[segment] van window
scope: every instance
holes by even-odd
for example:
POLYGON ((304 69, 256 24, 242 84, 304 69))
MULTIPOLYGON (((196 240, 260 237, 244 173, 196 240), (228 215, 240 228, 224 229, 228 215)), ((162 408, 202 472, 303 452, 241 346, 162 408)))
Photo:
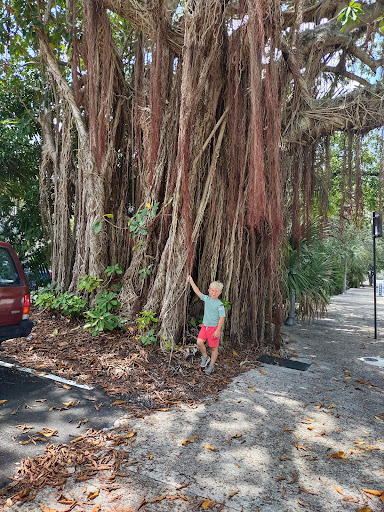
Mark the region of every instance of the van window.
POLYGON ((6 248, 0 247, 0 286, 11 286, 20 284, 20 278, 16 267, 10 253, 6 248))

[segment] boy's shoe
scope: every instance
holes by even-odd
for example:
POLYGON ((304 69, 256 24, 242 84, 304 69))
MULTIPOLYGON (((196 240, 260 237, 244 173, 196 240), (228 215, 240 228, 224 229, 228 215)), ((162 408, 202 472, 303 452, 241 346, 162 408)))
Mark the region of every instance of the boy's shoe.
POLYGON ((214 371, 214 366, 212 365, 210 365, 206 367, 204 371, 205 373, 205 374, 209 375, 213 373, 214 371))
POLYGON ((207 355, 206 357, 201 356, 201 362, 200 366, 201 368, 205 368, 208 364, 210 361, 210 356, 207 355))

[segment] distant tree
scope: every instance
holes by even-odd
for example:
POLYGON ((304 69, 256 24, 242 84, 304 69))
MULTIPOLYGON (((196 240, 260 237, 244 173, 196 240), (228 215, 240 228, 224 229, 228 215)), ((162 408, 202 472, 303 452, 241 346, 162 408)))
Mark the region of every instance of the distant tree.
POLYGON ((40 217, 39 182, 40 150, 41 142, 39 125, 37 121, 37 113, 40 102, 36 102, 37 83, 35 74, 26 74, 22 77, 14 76, 6 83, 0 81, 0 186, 1 190, 0 201, 0 239, 10 242, 15 248, 24 264, 28 266, 32 271, 48 267, 48 247, 44 237, 40 217))

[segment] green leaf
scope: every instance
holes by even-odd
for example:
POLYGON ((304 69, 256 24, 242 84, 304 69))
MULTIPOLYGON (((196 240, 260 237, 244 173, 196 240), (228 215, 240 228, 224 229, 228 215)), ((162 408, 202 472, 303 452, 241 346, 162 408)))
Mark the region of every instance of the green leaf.
POLYGON ((98 220, 96 220, 93 224, 93 229, 95 234, 97 234, 101 232, 102 228, 102 221, 98 220))

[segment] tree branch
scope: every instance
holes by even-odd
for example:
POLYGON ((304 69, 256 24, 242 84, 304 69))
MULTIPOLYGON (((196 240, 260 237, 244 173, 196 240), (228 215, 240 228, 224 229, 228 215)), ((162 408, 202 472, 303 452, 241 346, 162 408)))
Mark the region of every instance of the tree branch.
POLYGON ((324 68, 323 72, 328 72, 348 78, 359 83, 364 86, 368 86, 371 84, 370 83, 361 77, 350 72, 349 72, 344 68, 328 66, 324 68))
POLYGON ((363 12, 360 16, 359 23, 346 27, 344 31, 340 33, 341 25, 337 18, 334 18, 325 23, 304 31, 301 34, 301 42, 303 50, 307 55, 313 51, 315 45, 325 54, 329 51, 329 47, 337 45, 344 47, 348 47, 356 41, 361 35, 361 31, 367 24, 372 23, 384 12, 384 0, 376 0, 375 4, 361 4, 363 12))
MULTIPOLYGON (((313 5, 304 9, 303 12, 303 23, 313 22, 315 20, 319 20, 323 18, 331 19, 337 15, 345 5, 345 1, 336 2, 336 3, 332 0, 321 0, 313 5)), ((292 26, 295 20, 295 9, 288 9, 282 13, 282 26, 283 30, 284 30, 292 26)))
POLYGON ((78 107, 77 107, 75 99, 71 89, 61 72, 57 60, 49 43, 48 38, 44 31, 40 28, 36 28, 36 33, 42 57, 49 71, 52 75, 57 85, 57 86, 63 97, 68 103, 72 110, 73 116, 75 120, 80 137, 85 138, 87 132, 84 120, 78 107))
POLYGON ((312 104, 310 109, 297 113, 296 120, 291 124, 287 132, 283 134, 283 141, 286 148, 291 144, 300 144, 307 145, 323 137, 331 134, 335 131, 357 131, 365 133, 384 124, 384 84, 379 83, 354 90, 346 95, 332 99, 313 100, 312 104))
MULTIPOLYGON (((149 7, 141 4, 136 0, 127 0, 123 2, 116 0, 93 0, 99 2, 106 8, 116 13, 152 39, 156 39, 157 30, 156 23, 152 15, 152 9, 149 7)), ((165 33, 166 40, 169 46, 177 55, 181 55, 184 40, 183 31, 177 26, 173 26, 166 18, 165 23, 166 26, 165 33)))

